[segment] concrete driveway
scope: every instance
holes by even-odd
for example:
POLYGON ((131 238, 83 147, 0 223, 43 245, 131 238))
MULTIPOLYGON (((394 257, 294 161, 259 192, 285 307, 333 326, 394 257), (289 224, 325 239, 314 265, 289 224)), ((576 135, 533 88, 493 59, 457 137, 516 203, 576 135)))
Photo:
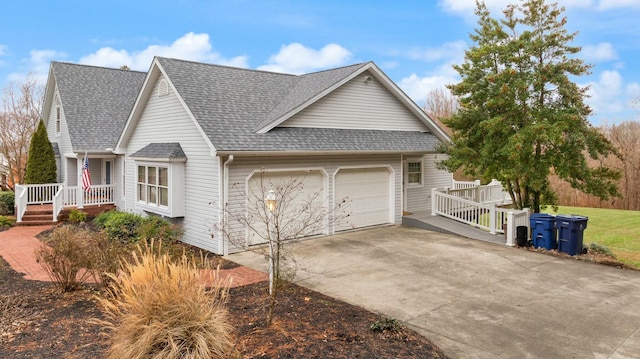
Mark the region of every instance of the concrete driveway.
MULTIPOLYGON (((454 358, 640 358, 640 272, 619 269, 567 258, 560 258, 418 229, 399 227, 387 227, 342 234, 300 242, 294 245, 296 255, 304 268, 298 270, 296 280, 298 284, 347 302, 402 321, 437 344, 454 358)), ((266 261, 258 255, 249 252, 230 255, 228 259, 253 268, 266 271, 266 261)))

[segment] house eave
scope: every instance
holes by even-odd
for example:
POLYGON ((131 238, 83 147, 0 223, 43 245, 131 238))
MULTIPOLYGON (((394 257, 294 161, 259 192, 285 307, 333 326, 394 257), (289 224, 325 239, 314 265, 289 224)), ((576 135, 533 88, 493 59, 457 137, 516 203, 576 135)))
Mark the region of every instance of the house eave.
POLYGON ((280 156, 322 156, 337 155, 341 156, 348 155, 371 155, 392 154, 415 155, 422 155, 430 153, 436 153, 436 151, 394 150, 374 150, 352 151, 325 150, 323 151, 217 151, 216 155, 221 157, 230 155, 239 156, 255 157, 280 156))

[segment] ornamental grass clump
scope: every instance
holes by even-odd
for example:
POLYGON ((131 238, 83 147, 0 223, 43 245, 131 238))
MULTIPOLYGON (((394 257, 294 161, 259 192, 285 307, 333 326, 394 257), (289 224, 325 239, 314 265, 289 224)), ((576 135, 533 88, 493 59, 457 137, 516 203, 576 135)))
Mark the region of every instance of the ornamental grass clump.
POLYGON ((138 247, 131 260, 123 263, 121 273, 117 276, 113 275, 106 298, 99 299, 104 306, 107 320, 102 322, 111 333, 111 344, 108 354, 108 358, 120 359, 125 358, 228 358, 232 351, 231 332, 226 305, 228 286, 217 282, 210 288, 206 288, 200 281, 201 271, 197 268, 193 259, 184 255, 178 259, 172 259, 167 253, 161 254, 151 246, 138 247))

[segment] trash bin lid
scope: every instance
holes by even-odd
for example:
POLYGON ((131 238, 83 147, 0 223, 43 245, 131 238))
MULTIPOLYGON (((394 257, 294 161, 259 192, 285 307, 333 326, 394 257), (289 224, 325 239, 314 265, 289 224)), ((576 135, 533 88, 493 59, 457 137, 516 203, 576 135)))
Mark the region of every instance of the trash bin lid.
POLYGON ((585 216, 573 215, 568 215, 560 214, 556 216, 556 219, 561 220, 573 222, 583 221, 587 221, 588 219, 589 218, 585 216))
POLYGON ((550 214, 542 213, 534 213, 530 215, 530 219, 535 220, 547 220, 547 221, 551 220, 555 220, 555 216, 550 214))

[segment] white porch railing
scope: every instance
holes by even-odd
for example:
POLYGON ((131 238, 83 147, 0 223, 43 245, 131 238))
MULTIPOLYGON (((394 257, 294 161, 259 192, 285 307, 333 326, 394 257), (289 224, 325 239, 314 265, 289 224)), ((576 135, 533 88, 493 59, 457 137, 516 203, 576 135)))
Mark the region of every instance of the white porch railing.
POLYGON ((26 211, 28 200, 27 192, 27 187, 17 184, 15 186, 15 201, 14 199, 16 210, 16 221, 21 223, 22 217, 26 211))
POLYGON ((16 184, 15 191, 16 221, 21 222, 28 205, 41 204, 52 204, 53 210, 53 221, 57 221, 58 216, 64 207, 76 207, 81 208, 87 205, 91 205, 114 204, 114 192, 115 184, 107 185, 93 185, 87 192, 78 186, 69 187, 64 184, 56 183, 54 184, 40 184, 22 185, 16 184))
POLYGON ((473 201, 485 204, 496 204, 500 205, 512 203, 509 195, 505 192, 501 183, 495 179, 486 185, 480 185, 479 179, 473 182, 457 181, 452 181, 453 189, 446 189, 446 193, 450 194, 456 197, 473 201))
MULTIPOLYGON (((492 234, 502 233, 506 233, 507 245, 515 245, 516 231, 517 226, 523 225, 528 226, 529 216, 529 210, 517 210, 498 208, 495 203, 482 203, 461 197, 467 191, 473 191, 473 188, 469 188, 457 190, 439 189, 432 189, 432 215, 438 215, 452 219, 487 231, 492 234)), ((477 194, 477 186, 475 190, 477 194)))

